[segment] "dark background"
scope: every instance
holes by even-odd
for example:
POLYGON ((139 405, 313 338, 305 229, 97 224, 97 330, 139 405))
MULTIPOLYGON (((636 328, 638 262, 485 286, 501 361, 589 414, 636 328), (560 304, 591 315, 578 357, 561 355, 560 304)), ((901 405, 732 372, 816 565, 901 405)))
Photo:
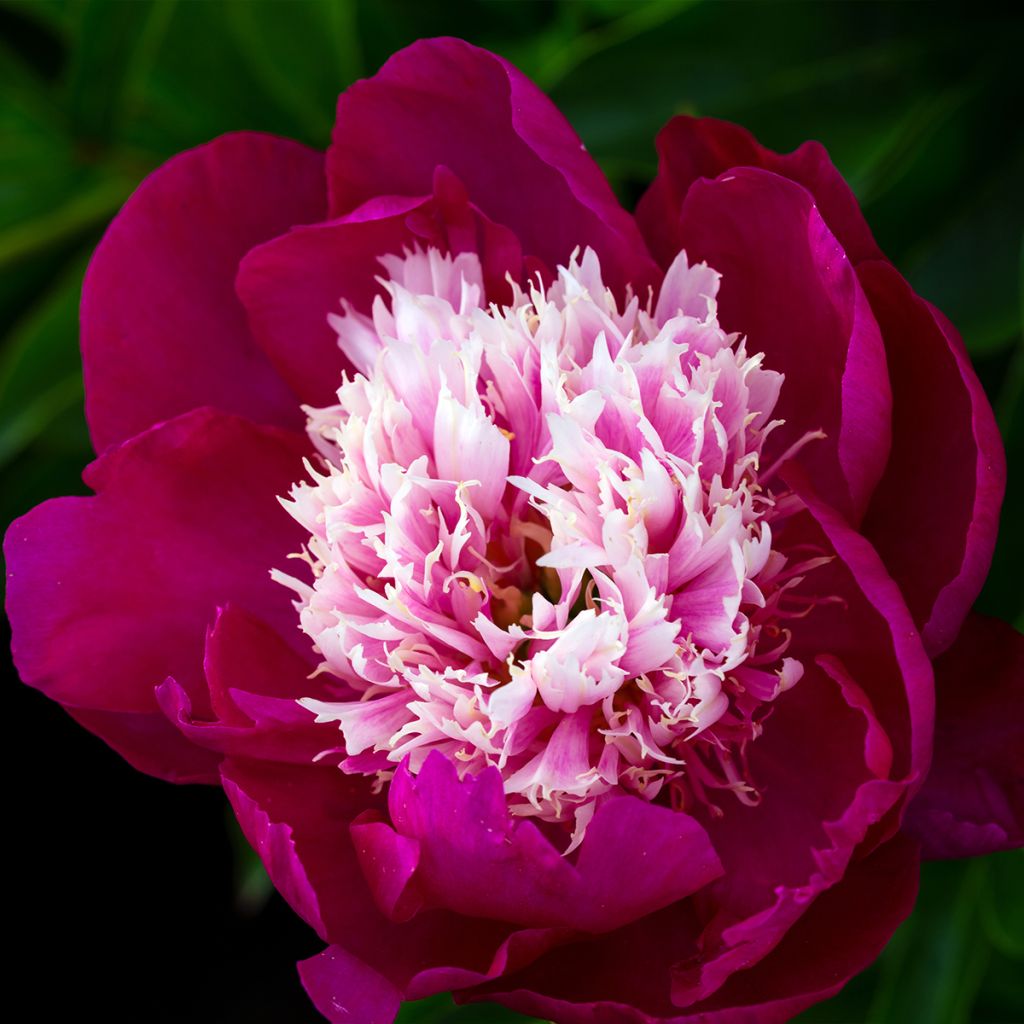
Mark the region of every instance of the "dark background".
MULTIPOLYGON (((0 526, 52 494, 83 492, 78 473, 91 456, 84 426, 76 315, 83 266, 106 224, 143 175, 173 153, 235 128, 264 129, 325 146, 337 93, 350 81, 373 72, 390 53, 421 35, 456 34, 508 56, 550 92, 630 206, 656 170, 653 135, 672 114, 685 111, 739 120, 773 148, 787 150, 812 137, 823 141, 854 188, 881 245, 916 287, 958 324, 996 409, 1010 455, 1011 481, 996 564, 981 601, 983 608, 1024 628, 1022 452, 1022 235, 1024 30, 1014 5, 901 3, 730 3, 659 0, 268 2, 16 0, 0 3, 0 526)), ((176 787, 141 776, 40 695, 20 685, 7 662, 3 693, 9 905, 5 933, 15 952, 5 998, 20 1020, 279 1022, 315 1021, 294 973, 293 960, 318 952, 320 943, 269 890, 216 789, 176 787)), ((967 862, 926 865, 918 908, 877 963, 835 999, 807 1013, 808 1022, 1024 1022, 1024 855, 1014 853, 967 862)), ((456 1011, 442 998, 406 1008, 402 1021, 488 1022, 521 1019, 489 1006, 456 1011)))

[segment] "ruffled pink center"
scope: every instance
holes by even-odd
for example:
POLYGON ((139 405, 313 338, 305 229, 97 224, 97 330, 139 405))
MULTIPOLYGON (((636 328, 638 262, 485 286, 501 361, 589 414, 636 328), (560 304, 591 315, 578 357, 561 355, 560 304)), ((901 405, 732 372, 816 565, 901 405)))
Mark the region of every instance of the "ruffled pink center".
POLYGON ((309 432, 322 459, 284 504, 311 535, 305 557, 315 575, 312 584, 275 574, 297 592, 301 623, 337 683, 337 701, 302 700, 319 722, 336 722, 344 735, 342 770, 387 778, 402 759, 416 772, 431 750, 440 750, 467 772, 498 766, 512 812, 575 822, 580 836, 600 797, 614 791, 706 801, 708 787, 732 789, 747 802, 757 797, 743 776, 743 748, 758 735, 767 704, 801 677, 801 664, 783 656, 788 634, 778 626, 781 596, 803 570, 773 549, 770 523, 777 507, 758 479, 760 457, 783 379, 716 322, 717 272, 678 255, 655 303, 629 296, 622 311, 604 285, 595 253, 573 258, 551 286, 517 290, 509 307, 484 306, 481 266, 475 255, 446 256, 431 250, 383 259, 388 298, 376 301, 371 318, 349 310, 330 319, 358 375, 342 380, 336 407, 309 411, 309 432))

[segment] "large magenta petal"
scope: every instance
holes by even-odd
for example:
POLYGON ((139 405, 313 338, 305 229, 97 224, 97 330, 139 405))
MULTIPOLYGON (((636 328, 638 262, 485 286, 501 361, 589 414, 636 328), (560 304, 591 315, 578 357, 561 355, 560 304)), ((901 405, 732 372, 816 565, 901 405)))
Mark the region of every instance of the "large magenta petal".
POLYGON ((691 260, 704 260, 723 275, 719 297, 719 318, 725 329, 746 334, 750 351, 765 353, 765 365, 786 375, 775 416, 787 421, 770 437, 765 460, 813 430, 823 430, 827 436, 804 447, 798 460, 812 471, 821 494, 853 521, 859 520, 884 470, 889 451, 891 401, 884 348, 878 326, 852 266, 806 189, 771 172, 741 168, 712 181, 700 180, 689 189, 680 214, 681 241, 691 260))
POLYGON ((473 210, 459 181, 442 169, 434 175, 433 194, 419 197, 381 196, 347 215, 321 224, 301 227, 252 250, 241 263, 237 283, 238 293, 247 310, 254 335, 284 379, 305 403, 320 406, 333 404, 343 369, 351 368, 340 351, 336 332, 328 322, 328 314, 341 312, 343 298, 359 311, 369 313, 373 297, 384 292, 377 279, 384 272, 378 257, 419 245, 436 247, 446 252, 474 251, 480 255, 490 299, 504 299, 505 275, 510 273, 517 282, 522 276, 522 254, 513 234, 473 210))
MULTIPOLYGON (((832 563, 811 571, 803 589, 814 603, 806 618, 794 625, 792 653, 807 660, 825 652, 840 658, 855 679, 863 686, 893 747, 894 774, 912 779, 915 788, 921 786, 931 760, 934 719, 934 673, 903 596, 873 547, 817 495, 807 473, 792 464, 782 472, 785 480, 802 500, 815 526, 800 539, 833 558, 832 563)), ((803 530, 805 517, 800 517, 792 526, 803 530)))
POLYGON ((363 312, 368 312, 372 297, 380 290, 375 278, 383 272, 377 257, 383 254, 398 252, 416 240, 407 227, 407 216, 424 205, 425 198, 390 198, 385 202, 344 219, 298 228, 251 251, 241 263, 237 281, 238 296, 247 310, 253 335, 292 390, 306 404, 323 407, 335 401, 343 370, 352 369, 340 350, 336 331, 329 325, 328 314, 341 314, 343 297, 363 312))
POLYGON ((707 899, 714 912, 701 932, 700 953, 672 969, 672 1003, 686 1007, 711 996, 736 973, 770 953, 817 897, 841 881, 853 857, 906 791, 907 781, 890 778, 891 747, 868 698, 838 659, 823 657, 818 664, 809 664, 800 685, 780 699, 762 735, 751 747, 748 774, 763 796, 756 808, 725 805, 723 818, 709 821, 709 832, 725 866, 725 875, 708 890, 707 899))
POLYGON ((854 264, 881 256, 852 192, 830 160, 821 143, 809 141, 790 154, 779 154, 761 145, 745 128, 725 121, 679 116, 669 121, 658 135, 659 174, 637 206, 637 220, 652 251, 663 266, 667 267, 683 245, 679 224, 680 213, 687 191, 700 178, 712 179, 735 167, 757 167, 774 172, 801 185, 811 193, 824 220, 854 264))
POLYGON ((818 898, 770 955, 749 970, 737 972, 713 998, 692 1008, 706 1015, 707 1024, 745 1024, 789 1021, 799 1011, 837 993, 851 978, 872 963, 913 907, 918 890, 919 858, 917 845, 898 835, 863 859, 850 864, 841 882, 818 898))
POLYGON ((510 821, 498 772, 492 769, 459 781, 454 765, 435 751, 415 778, 403 767, 395 775, 389 793, 389 807, 397 841, 386 847, 377 834, 356 837, 357 844, 373 840, 375 857, 371 861, 375 875, 403 874, 425 904, 532 927, 563 927, 595 932, 606 931, 686 897, 721 874, 721 866, 704 829, 690 816, 631 797, 614 798, 599 807, 588 829, 575 865, 560 854, 531 821, 510 821), (646 867, 627 887, 620 884, 624 873, 639 860, 646 867), (415 844, 415 857, 411 857, 410 840, 415 844))
POLYGON ((299 653, 269 626, 232 604, 219 611, 214 627, 207 633, 204 662, 208 696, 196 703, 211 710, 208 719, 195 711, 189 694, 175 679, 169 679, 157 689, 157 699, 163 711, 190 741, 209 750, 231 755, 308 764, 330 744, 331 738, 315 721, 315 716, 296 702, 303 696, 331 699, 332 691, 326 687, 322 676, 311 677, 316 664, 311 651, 299 653))
POLYGON ((82 291, 81 338, 86 385, 86 413, 97 452, 158 422, 206 404, 280 426, 302 426, 294 398, 250 336, 233 284, 239 261, 250 248, 299 224, 322 219, 326 206, 322 155, 292 141, 254 133, 230 134, 175 157, 146 178, 110 225, 90 264, 82 291))
POLYGON ((374 77, 357 83, 341 95, 327 168, 332 217, 344 215, 380 194, 417 196, 429 193, 436 166, 447 166, 465 185, 472 201, 487 217, 514 230, 526 251, 553 267, 566 262, 575 247, 590 246, 598 252, 605 278, 616 290, 631 284, 642 292, 656 280, 656 269, 632 218, 620 207, 600 170, 556 107, 528 79, 501 58, 458 39, 421 40, 390 58, 374 77))
POLYGON ((199 410, 161 425, 108 452, 87 470, 85 478, 97 495, 49 500, 12 524, 4 541, 8 572, 7 610, 12 624, 14 659, 24 681, 76 711, 83 722, 148 771, 177 778, 183 770, 171 760, 164 766, 152 763, 153 715, 159 713, 153 689, 172 675, 196 701, 207 691, 202 678, 203 640, 218 606, 231 600, 284 630, 292 627, 294 616, 286 589, 270 580, 267 572, 300 546, 302 536, 276 501, 300 472, 305 438, 210 410, 199 410))
POLYGON ((347 924, 365 916, 365 926, 371 926, 375 910, 363 886, 352 883, 359 878, 358 868, 348 850, 348 821, 372 800, 365 778, 345 776, 328 766, 294 766, 231 758, 222 763, 222 782, 244 834, 262 860, 275 887, 297 913, 325 939, 345 934, 347 924))
POLYGON ((987 575, 994 548, 1005 481, 1005 455, 992 410, 955 329, 934 308, 914 294, 904 279, 886 262, 873 261, 859 268, 860 278, 887 341, 887 356, 893 392, 893 445, 888 466, 862 526, 865 531, 899 584, 921 630, 929 653, 936 656, 953 641, 987 575))
POLYGON ((876 957, 899 924, 911 910, 917 893, 918 857, 916 844, 898 836, 864 859, 851 863, 841 883, 819 896, 770 955, 748 969, 736 972, 725 986, 712 997, 681 1012, 666 1001, 653 1000, 652 980, 666 970, 664 951, 679 951, 678 933, 685 920, 663 912, 593 943, 563 946, 523 970, 476 989, 456 993, 457 1001, 494 1000, 518 1011, 565 1024, 782 1024, 806 1007, 832 995, 876 957))
MULTIPOLYGON (((486 974, 496 951, 508 937, 510 929, 494 922, 468 919, 440 911, 423 912, 407 923, 394 923, 379 910, 366 883, 350 833, 351 822, 364 811, 383 811, 383 798, 372 794, 370 780, 360 776, 348 776, 326 762, 305 766, 230 758, 222 765, 223 784, 245 835, 261 857, 274 884, 295 910, 327 941, 343 945, 346 951, 402 989, 420 972, 447 967, 486 974)), ((339 999, 350 995, 339 989, 339 999)))
POLYGON ((934 761, 927 782, 907 811, 907 829, 922 840, 924 855, 934 858, 972 856, 1024 845, 1024 636, 1000 620, 970 614, 955 644, 936 663, 937 702, 934 761))
MULTIPOLYGON (((597 941, 567 934, 557 939, 535 932, 516 932, 507 945, 532 944, 527 963, 553 945, 564 945, 538 962, 538 991, 588 1002, 598 999, 646 1008, 628 1019, 646 1020, 644 1012, 678 1013, 669 997, 672 969, 696 963, 700 951, 717 965, 706 974, 690 970, 689 1001, 711 992, 739 968, 766 954, 824 889, 841 879, 853 850, 905 787, 885 779, 892 758, 866 696, 834 665, 830 672, 812 674, 781 702, 769 732, 755 746, 751 770, 766 791, 760 808, 728 807, 726 830, 709 824, 709 830, 730 861, 728 874, 690 900, 678 899, 664 910, 620 916, 620 927, 597 941), (708 905, 718 905, 719 920, 704 928, 708 905), (557 965, 585 960, 588 970, 564 971, 557 965), (824 719, 833 725, 827 733, 817 727, 824 719)), ((376 823, 353 826, 354 839, 379 891, 393 881, 388 901, 392 908, 417 885, 419 897, 435 898, 447 872, 462 879, 464 894, 448 883, 446 902, 466 901, 475 912, 522 918, 529 911, 540 920, 556 920, 593 928, 595 912, 609 924, 623 898, 621 852, 632 835, 632 862, 644 868, 631 876, 641 901, 653 875, 681 870, 687 858, 677 844, 651 842, 660 824, 653 815, 650 824, 619 815, 595 816, 583 845, 597 861, 572 867, 557 863, 533 832, 510 832, 501 798, 480 785, 486 778, 459 784, 451 765, 437 757, 427 799, 405 787, 392 796, 392 815, 407 833, 423 817, 413 843, 395 832, 389 849, 376 823), (491 877, 487 863, 499 856, 505 869, 491 877), (537 892, 549 892, 544 907, 530 911, 537 892), (587 886, 587 876, 603 878, 612 888, 587 886), (464 858, 462 847, 477 855, 464 858), (416 877, 424 861, 428 871, 416 877)), ((505 959, 485 974, 454 970, 425 972, 412 985, 444 976, 452 988, 481 985, 516 968, 505 959)), ((497 981, 493 991, 505 990, 509 982, 497 981)))

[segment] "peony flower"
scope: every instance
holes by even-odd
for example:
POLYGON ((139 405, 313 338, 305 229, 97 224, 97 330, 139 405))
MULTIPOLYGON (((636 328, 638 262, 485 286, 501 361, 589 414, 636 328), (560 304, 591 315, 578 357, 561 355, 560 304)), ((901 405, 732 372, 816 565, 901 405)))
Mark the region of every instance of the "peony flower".
POLYGON ((632 219, 551 102, 503 59, 453 39, 418 42, 342 95, 328 156, 268 135, 231 134, 173 159, 144 182, 109 228, 86 275, 81 314, 88 420, 99 458, 84 475, 95 496, 53 499, 14 523, 7 534, 8 605, 19 672, 144 772, 173 780, 220 783, 277 888, 329 946, 299 968, 310 998, 330 1021, 388 1024, 402 1001, 449 990, 562 1022, 778 1021, 833 993, 873 959, 914 901, 919 858, 981 853, 1022 844, 1021 638, 1006 625, 970 613, 991 559, 1005 472, 995 421, 954 328, 882 256, 849 191, 818 144, 778 156, 734 125, 679 116, 659 135, 660 171, 632 219))

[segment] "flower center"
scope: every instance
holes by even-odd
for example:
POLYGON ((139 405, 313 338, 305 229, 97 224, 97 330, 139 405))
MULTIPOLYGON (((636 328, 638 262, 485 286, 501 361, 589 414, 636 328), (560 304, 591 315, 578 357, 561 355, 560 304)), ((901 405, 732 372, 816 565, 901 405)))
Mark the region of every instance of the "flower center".
POLYGON ((549 287, 516 288, 509 307, 485 306, 480 261, 430 250, 383 258, 387 299, 378 298, 369 317, 351 310, 329 318, 357 374, 343 378, 335 407, 309 411, 309 432, 321 459, 285 505, 308 531, 312 584, 275 574, 297 592, 300 617, 337 689, 337 700, 302 700, 319 722, 336 722, 344 735, 343 771, 376 775, 383 784, 403 758, 415 773, 432 750, 440 750, 468 773, 494 764, 502 774, 511 811, 575 824, 577 841, 601 797, 616 790, 685 803, 723 787, 752 803, 757 794, 743 777, 742 750, 758 734, 767 704, 801 677, 801 664, 783 655, 789 636, 778 624, 780 597, 797 570, 772 545, 773 498, 758 482, 759 460, 783 379, 716 322, 717 272, 678 256, 655 303, 627 295, 623 309, 603 284, 594 252, 574 257, 549 287))

